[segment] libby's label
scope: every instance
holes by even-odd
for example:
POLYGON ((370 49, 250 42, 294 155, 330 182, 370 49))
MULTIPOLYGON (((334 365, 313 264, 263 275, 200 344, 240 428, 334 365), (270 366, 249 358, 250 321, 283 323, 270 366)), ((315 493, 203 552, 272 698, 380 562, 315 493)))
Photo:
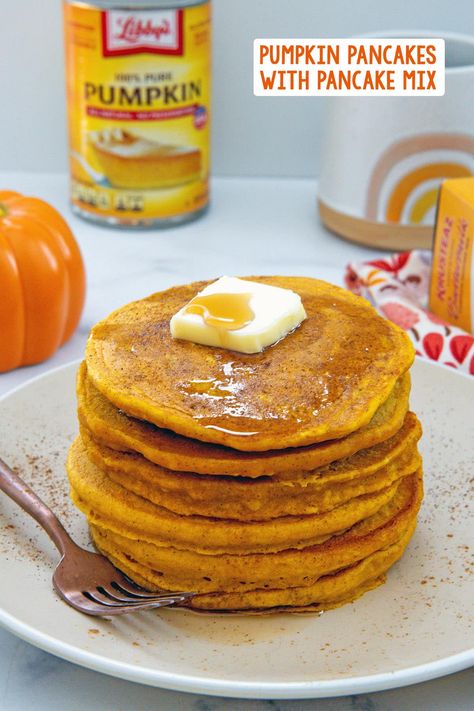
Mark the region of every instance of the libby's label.
POLYGON ((103 51, 104 56, 121 56, 145 52, 149 53, 183 55, 183 10, 139 11, 130 12, 115 10, 102 13, 102 29, 103 51))
POLYGON ((210 51, 210 17, 208 4, 173 10, 105 10, 79 4, 65 4, 65 32, 72 202, 79 208, 98 217, 115 218, 124 224, 185 215, 204 207, 208 200, 209 151, 210 51))
POLYGON ((440 189, 433 255, 433 260, 430 289, 430 310, 444 320, 465 330, 474 332, 474 177, 444 180, 440 189))

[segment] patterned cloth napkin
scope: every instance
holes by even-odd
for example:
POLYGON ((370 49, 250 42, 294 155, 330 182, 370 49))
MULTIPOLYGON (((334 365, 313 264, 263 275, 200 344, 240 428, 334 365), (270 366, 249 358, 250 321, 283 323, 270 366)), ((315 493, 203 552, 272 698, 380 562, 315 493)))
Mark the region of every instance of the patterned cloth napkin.
POLYGON ((356 264, 352 263, 346 267, 345 280, 347 288, 370 301, 378 312, 407 331, 416 349, 417 355, 425 357, 474 376, 474 336, 440 319, 428 310, 428 299, 432 254, 427 251, 415 250, 393 255, 389 257, 356 264))

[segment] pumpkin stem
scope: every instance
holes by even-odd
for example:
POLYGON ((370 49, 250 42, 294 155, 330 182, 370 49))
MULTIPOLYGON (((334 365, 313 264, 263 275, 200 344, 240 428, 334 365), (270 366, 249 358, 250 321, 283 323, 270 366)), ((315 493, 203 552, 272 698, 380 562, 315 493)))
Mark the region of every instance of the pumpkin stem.
POLYGON ((0 218, 6 215, 8 211, 7 210, 5 205, 1 203, 0 204, 0 218))

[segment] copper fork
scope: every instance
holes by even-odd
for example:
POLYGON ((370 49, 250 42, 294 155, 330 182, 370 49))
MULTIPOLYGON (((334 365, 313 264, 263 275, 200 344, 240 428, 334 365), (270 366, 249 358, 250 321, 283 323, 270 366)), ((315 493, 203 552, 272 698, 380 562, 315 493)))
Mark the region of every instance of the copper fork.
POLYGON ((36 520, 48 534, 61 554, 61 558, 53 574, 53 587, 62 599, 77 610, 89 615, 102 616, 118 615, 135 611, 180 604, 195 594, 188 592, 169 592, 151 593, 138 586, 111 564, 104 556, 87 551, 76 544, 71 538, 55 514, 33 491, 4 461, 0 459, 0 489, 36 520))

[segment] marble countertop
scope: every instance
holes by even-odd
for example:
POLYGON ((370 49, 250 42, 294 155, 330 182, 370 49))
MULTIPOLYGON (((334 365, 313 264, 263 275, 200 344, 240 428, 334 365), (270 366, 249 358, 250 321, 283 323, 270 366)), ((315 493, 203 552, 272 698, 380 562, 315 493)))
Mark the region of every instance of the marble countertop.
MULTIPOLYGON (((377 252, 342 241, 322 228, 318 221, 316 207, 316 184, 308 180, 222 178, 214 180, 212 204, 209 214, 194 223, 162 231, 122 231, 93 226, 73 216, 68 209, 66 175, 0 173, 0 184, 7 188, 36 195, 50 201, 66 216, 79 242, 85 260, 88 279, 87 301, 81 323, 74 337, 47 363, 0 375, 0 395, 51 368, 81 357, 89 329, 97 320, 124 303, 177 283, 229 274, 295 274, 319 277, 341 284, 344 263, 373 257, 377 252)), ((112 678, 75 666, 35 648, 0 629, 0 711, 46 710, 133 711, 156 709, 164 711, 304 711, 311 709, 319 711, 443 711, 470 711, 474 705, 474 672, 469 670, 440 679, 397 690, 334 699, 295 701, 250 701, 212 698, 159 690, 112 678)))

